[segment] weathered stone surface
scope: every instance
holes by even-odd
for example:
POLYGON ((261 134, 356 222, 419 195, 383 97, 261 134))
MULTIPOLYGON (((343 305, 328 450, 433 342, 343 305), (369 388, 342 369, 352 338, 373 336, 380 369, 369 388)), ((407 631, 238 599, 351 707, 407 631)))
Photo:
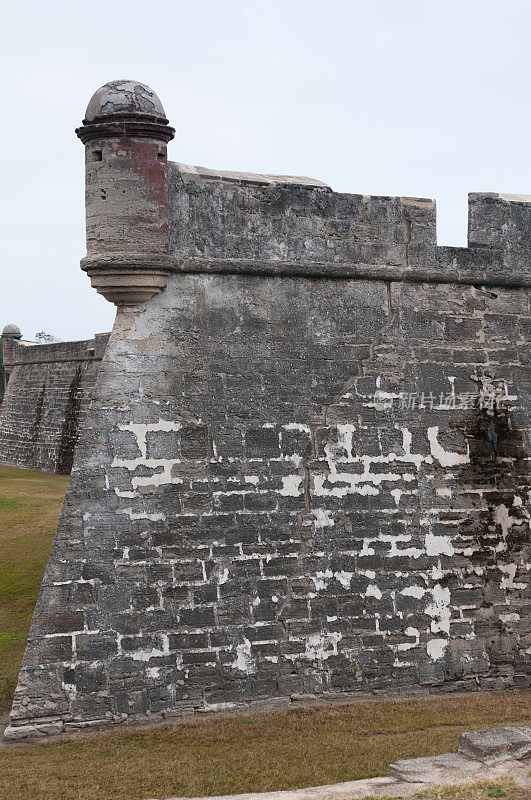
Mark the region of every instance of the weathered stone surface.
POLYGON ((16 741, 43 736, 56 735, 61 733, 64 728, 63 721, 23 726, 8 726, 4 731, 3 736, 6 741, 16 741))
POLYGON ((165 120, 165 111, 159 98, 149 87, 136 81, 126 80, 117 80, 108 83, 98 89, 89 101, 85 114, 85 122, 93 122, 101 117, 112 117, 126 115, 145 115, 152 118, 165 120))
POLYGON ((531 727, 507 727, 501 728, 471 731, 459 734, 459 752, 470 758, 477 759, 485 763, 492 763, 514 759, 523 759, 531 757, 531 727))
POLYGON ((409 783, 454 783, 466 777, 471 778, 480 770, 478 764, 461 754, 448 753, 437 756, 412 759, 401 759, 390 765, 388 773, 389 777, 409 783))
MULTIPOLYGON (((39 598, 12 711, 12 724, 28 725, 45 712, 70 723, 225 707, 277 698, 418 687, 465 690, 529 685, 528 632, 524 613, 529 557, 530 308, 524 268, 508 253, 512 235, 470 249, 436 248, 434 205, 431 201, 336 194, 324 186, 254 182, 204 171, 198 179, 174 164, 169 169, 170 256, 179 267, 168 275, 166 289, 139 306, 120 306, 97 382, 39 598), (62 634, 50 633, 50 609, 60 605, 62 634), (490 288, 472 282, 481 274, 490 288)), ((498 225, 506 214, 519 247, 529 226, 531 203, 493 198, 498 225)), ((481 205, 474 202, 475 226, 481 227, 481 205)))
POLYGON ((145 301, 164 288, 169 265, 168 250, 168 223, 167 142, 173 138, 174 129, 169 126, 160 100, 150 88, 135 81, 121 80, 105 84, 91 97, 82 126, 75 131, 85 145, 87 257, 80 264, 90 277, 92 286, 108 300, 118 305, 132 305, 145 301))

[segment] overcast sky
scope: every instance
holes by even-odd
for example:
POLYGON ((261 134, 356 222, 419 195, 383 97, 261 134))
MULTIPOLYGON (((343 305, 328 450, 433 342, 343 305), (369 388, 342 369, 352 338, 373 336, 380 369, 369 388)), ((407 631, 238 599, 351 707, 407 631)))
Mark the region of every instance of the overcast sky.
POLYGON ((112 327, 114 307, 93 291, 78 262, 85 253, 83 147, 73 133, 93 92, 108 80, 128 78, 149 84, 159 95, 177 135, 169 147, 169 159, 216 168, 313 176, 328 183, 336 190, 356 193, 432 197, 438 202, 438 244, 466 245, 466 196, 471 190, 531 194, 530 76, 531 0, 177 0, 93 0, 89 4, 67 0, 4 0, 2 19, 2 275, 0 287, 0 325, 16 322, 28 340, 43 329, 62 339, 85 338, 112 327))

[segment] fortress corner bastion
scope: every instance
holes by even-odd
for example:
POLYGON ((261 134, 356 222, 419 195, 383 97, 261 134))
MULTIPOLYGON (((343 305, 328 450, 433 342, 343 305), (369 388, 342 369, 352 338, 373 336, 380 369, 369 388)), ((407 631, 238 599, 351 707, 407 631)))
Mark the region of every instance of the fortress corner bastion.
MULTIPOLYGON (((174 136, 158 97, 142 83, 115 80, 95 92, 77 134, 85 146, 87 254, 81 263, 96 290, 117 306, 115 325, 98 362, 77 439, 69 486, 38 599, 5 737, 11 740, 87 726, 185 714, 283 698, 342 697, 360 692, 508 689, 530 685, 529 635, 527 621, 530 510, 530 197, 492 193, 469 195, 469 247, 437 247, 435 203, 428 199, 339 193, 311 178, 214 170, 167 160, 167 144, 174 136)), ((0 424, 0 447, 19 387, 29 386, 26 367, 36 347, 50 347, 58 364, 60 345, 24 345, 17 330, 5 330, 3 339, 11 376, 0 424)), ((35 420, 41 389, 36 387, 25 416, 35 420)), ((95 344, 79 343, 78 363, 95 344)), ((28 422, 25 448, 31 454, 32 428, 28 422)))

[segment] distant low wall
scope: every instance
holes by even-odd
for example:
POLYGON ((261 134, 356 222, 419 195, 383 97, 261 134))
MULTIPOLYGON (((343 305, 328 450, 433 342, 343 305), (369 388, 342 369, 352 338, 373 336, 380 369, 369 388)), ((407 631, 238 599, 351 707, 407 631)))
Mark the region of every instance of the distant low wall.
POLYGON ((4 360, 8 381, 0 414, 0 462, 23 467, 63 474, 70 474, 81 421, 89 404, 109 334, 104 332, 89 340, 40 344, 21 341, 4 342, 4 360))

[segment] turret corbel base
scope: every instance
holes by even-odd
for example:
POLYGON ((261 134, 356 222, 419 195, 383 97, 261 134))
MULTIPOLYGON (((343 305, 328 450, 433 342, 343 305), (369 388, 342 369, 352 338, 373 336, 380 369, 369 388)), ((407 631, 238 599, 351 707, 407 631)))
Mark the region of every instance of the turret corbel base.
POLYGON ((135 305, 145 302, 165 288, 168 274, 174 269, 175 258, 162 254, 139 254, 120 252, 110 254, 87 257, 81 260, 81 267, 90 277, 92 286, 109 301, 118 306, 129 305, 135 305))

